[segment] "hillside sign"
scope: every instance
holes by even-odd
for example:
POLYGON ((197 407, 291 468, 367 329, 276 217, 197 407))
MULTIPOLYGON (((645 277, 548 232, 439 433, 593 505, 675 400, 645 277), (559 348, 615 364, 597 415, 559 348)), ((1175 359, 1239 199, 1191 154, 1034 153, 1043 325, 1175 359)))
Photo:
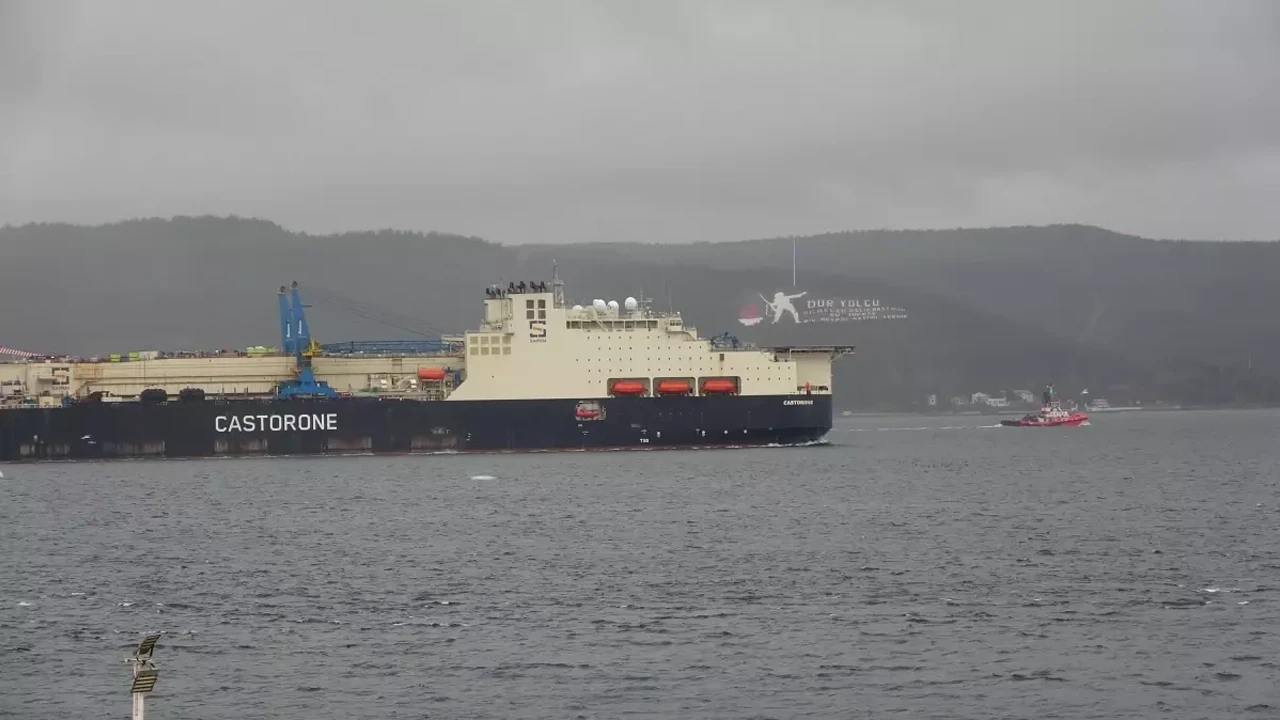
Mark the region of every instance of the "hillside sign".
POLYGON ((811 297, 807 291, 787 293, 779 291, 768 297, 763 294, 757 294, 761 301, 749 300, 740 307, 739 322, 746 326, 758 325, 768 319, 770 324, 776 324, 788 317, 793 324, 907 319, 907 312, 904 308, 888 305, 878 298, 856 297, 811 297))

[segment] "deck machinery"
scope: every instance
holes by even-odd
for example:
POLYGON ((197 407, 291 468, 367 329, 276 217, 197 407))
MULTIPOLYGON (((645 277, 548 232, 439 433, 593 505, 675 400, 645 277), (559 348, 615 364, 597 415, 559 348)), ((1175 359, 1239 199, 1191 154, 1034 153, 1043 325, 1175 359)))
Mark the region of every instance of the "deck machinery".
POLYGON ((337 397, 338 393, 325 381, 316 379, 311 360, 321 349, 320 345, 312 338, 305 314, 305 310, 300 298, 297 281, 293 281, 286 296, 286 286, 280 286, 278 297, 283 353, 294 356, 296 363, 296 377, 280 383, 277 390, 278 398, 309 397, 337 397))

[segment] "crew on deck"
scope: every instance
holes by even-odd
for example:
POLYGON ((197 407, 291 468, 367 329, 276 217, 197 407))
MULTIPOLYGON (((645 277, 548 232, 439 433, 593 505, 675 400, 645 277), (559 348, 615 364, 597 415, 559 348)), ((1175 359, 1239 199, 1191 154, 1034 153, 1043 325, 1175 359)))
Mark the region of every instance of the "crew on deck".
POLYGON ((495 286, 491 286, 485 290, 487 296, 491 298, 500 298, 505 297, 510 294, 518 294, 536 292, 547 292, 547 283, 544 281, 537 281, 526 283, 524 280, 518 283, 509 282, 505 289, 495 286))

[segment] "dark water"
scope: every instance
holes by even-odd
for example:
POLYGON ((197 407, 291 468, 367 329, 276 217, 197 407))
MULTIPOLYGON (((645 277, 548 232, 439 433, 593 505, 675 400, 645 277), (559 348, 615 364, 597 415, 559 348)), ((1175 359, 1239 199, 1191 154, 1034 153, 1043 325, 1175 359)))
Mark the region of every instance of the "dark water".
POLYGON ((151 718, 501 718, 648 717, 1161 718, 1280 717, 1280 412, 1110 414, 1077 431, 977 428, 991 419, 872 418, 840 423, 830 447, 777 450, 166 462, 5 466, 0 484, 0 716, 17 718, 120 718, 129 713, 125 657, 145 631, 165 631, 156 655, 162 676, 147 713, 151 718))

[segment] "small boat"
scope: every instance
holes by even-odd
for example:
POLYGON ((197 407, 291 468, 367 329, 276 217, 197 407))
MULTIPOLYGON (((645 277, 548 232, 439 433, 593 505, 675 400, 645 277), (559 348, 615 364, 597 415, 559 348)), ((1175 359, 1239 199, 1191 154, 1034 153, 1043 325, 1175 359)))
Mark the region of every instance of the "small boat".
POLYGON ((1019 419, 1002 420, 1000 425, 1014 427, 1076 427, 1086 423, 1089 419, 1088 414, 1079 411, 1063 409, 1053 390, 1053 386, 1049 384, 1044 392, 1042 407, 1039 413, 1030 413, 1019 419))

